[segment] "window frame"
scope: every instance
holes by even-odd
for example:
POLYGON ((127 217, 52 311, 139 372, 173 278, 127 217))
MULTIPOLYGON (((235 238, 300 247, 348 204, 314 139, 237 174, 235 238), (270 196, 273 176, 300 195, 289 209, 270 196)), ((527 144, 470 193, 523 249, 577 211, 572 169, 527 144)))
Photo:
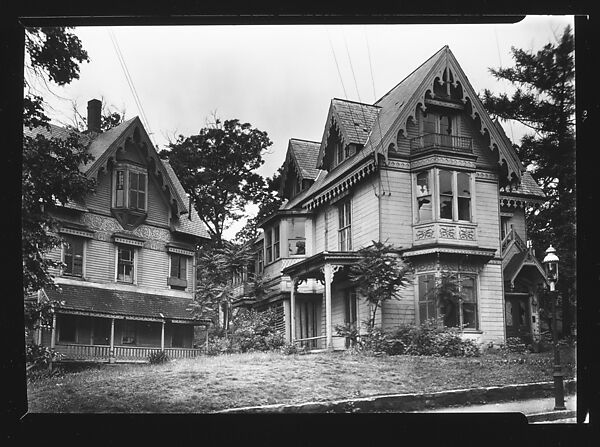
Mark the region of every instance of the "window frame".
POLYGON ((468 223, 475 223, 475 177, 474 172, 444 168, 435 167, 413 173, 414 211, 414 218, 413 220, 415 224, 439 221, 445 222, 468 223), (420 213, 419 200, 425 197, 431 197, 432 215, 431 219, 422 219, 420 213), (425 172, 429 173, 428 177, 430 195, 419 195, 419 189, 418 182, 419 176, 425 172), (451 190, 452 194, 443 194, 441 186, 441 178, 444 172, 450 173, 451 190), (459 174, 466 176, 469 189, 469 195, 460 194, 458 190, 458 178, 459 174), (442 217, 442 199, 451 197, 452 209, 452 217, 442 217), (460 219, 460 211, 459 200, 468 201, 468 219, 460 219))
POLYGON ((338 211, 338 250, 344 252, 352 251, 352 233, 351 229, 352 225, 352 203, 351 199, 347 199, 340 202, 337 207, 338 211))
POLYGON ((280 233, 280 225, 278 222, 278 224, 274 226, 272 230, 273 232, 273 261, 275 261, 281 258, 281 254, 280 233))
POLYGON ((120 283, 129 284, 137 284, 137 252, 136 247, 125 244, 117 244, 115 252, 115 281, 120 283), (132 260, 126 260, 127 262, 131 262, 131 281, 119 279, 119 256, 121 250, 130 250, 132 254, 132 260))
POLYGON ((149 178, 147 169, 143 167, 121 162, 116 164, 113 170, 111 191, 112 201, 112 208, 123 210, 130 210, 140 212, 148 212, 148 190, 149 178), (139 208, 138 205, 132 207, 132 191, 136 191, 136 197, 139 197, 140 192, 144 194, 144 199, 143 208, 139 208), (132 173, 138 177, 138 189, 132 190, 132 173), (139 189, 139 176, 144 175, 144 190, 139 189), (119 198, 118 191, 123 191, 123 204, 118 203, 119 198), (119 174, 123 174, 122 183, 119 179, 119 174), (123 189, 116 189, 121 185, 123 189))
POLYGON ((429 222, 433 221, 435 219, 434 188, 434 180, 433 169, 428 169, 415 173, 414 178, 414 184, 416 203, 416 220, 418 223, 429 222), (420 214, 419 199, 422 199, 424 197, 429 197, 430 203, 430 217, 422 219, 420 214), (425 173, 427 174, 428 194, 419 195, 419 186, 418 184, 419 176, 425 173))
MULTIPOLYGON (((61 275, 65 276, 74 277, 85 278, 86 251, 86 239, 80 237, 69 235, 63 235, 64 240, 61 246, 61 261, 68 266, 69 265, 66 261, 67 253, 67 246, 72 246, 72 242, 75 241, 81 242, 81 273, 79 274, 67 271, 67 267, 62 267, 61 271, 61 275)), ((75 254, 72 254, 73 260, 72 264, 74 267, 75 254)))

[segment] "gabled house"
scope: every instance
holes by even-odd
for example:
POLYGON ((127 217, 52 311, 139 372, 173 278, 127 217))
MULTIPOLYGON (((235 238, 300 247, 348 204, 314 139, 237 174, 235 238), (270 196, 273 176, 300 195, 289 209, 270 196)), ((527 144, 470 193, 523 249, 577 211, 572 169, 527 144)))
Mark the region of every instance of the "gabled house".
MULTIPOLYGON (((190 357, 200 353, 194 346, 194 327, 206 325, 207 321, 195 317, 192 308, 195 285, 195 250, 209 235, 169 163, 160 159, 139 118, 135 117, 105 132, 100 131, 100 100, 91 100, 88 104, 88 131, 80 135, 94 159, 80 168, 85 175, 96 180, 96 190, 79 203, 69 203, 56 209, 52 214, 60 223, 59 232, 65 243, 48 254, 50 258, 64 263, 64 268, 51 270, 58 288, 39 291, 37 300, 51 299, 62 303, 55 308, 52 327, 39 331, 33 338, 37 343, 52 347, 64 355, 64 360, 145 361, 152 352, 163 349, 171 357, 190 357)), ((48 137, 65 138, 66 129, 51 125, 50 132, 44 128, 24 129, 24 135, 33 137, 40 132, 48 137)))
POLYGON ((368 307, 348 281, 347 268, 358 260, 357 251, 375 241, 393 243, 414 268, 414 283, 400 292, 397 300, 387 301, 379 313, 377 324, 387 331, 403 323, 421 323, 428 319, 442 317, 445 325, 461 327, 463 335, 482 343, 499 343, 512 336, 531 338, 539 332, 536 289, 545 279, 542 267, 527 244, 524 207, 542 204, 545 196, 522 164, 499 122, 491 119, 448 46, 443 47, 373 105, 338 99, 332 99, 321 141, 290 140, 283 170, 282 192, 287 200, 280 209, 262 222, 264 234, 255 273, 262 274, 271 291, 253 307, 279 306, 288 340, 314 348, 345 348, 346 341, 334 333, 336 324, 356 323, 364 334, 368 307), (456 308, 441 308, 428 292, 445 271, 457 274, 465 300, 456 308))

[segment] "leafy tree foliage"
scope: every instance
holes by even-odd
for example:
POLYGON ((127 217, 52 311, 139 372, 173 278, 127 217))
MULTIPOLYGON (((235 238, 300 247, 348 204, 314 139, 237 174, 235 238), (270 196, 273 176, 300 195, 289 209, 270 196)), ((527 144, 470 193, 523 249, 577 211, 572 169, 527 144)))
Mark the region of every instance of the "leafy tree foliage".
POLYGON ((235 240, 242 242, 253 240, 259 235, 259 223, 264 219, 278 210, 283 203, 284 199, 280 196, 279 191, 281 183, 281 174, 284 167, 280 167, 271 178, 265 178, 264 186, 257 196, 253 201, 259 205, 258 213, 252 218, 248 219, 245 226, 236 234, 235 240))
POLYGON ((171 143, 168 148, 160 153, 161 157, 168 159, 186 191, 192 198, 201 220, 206 224, 213 243, 220 247, 223 241, 223 232, 228 222, 241 218, 246 205, 260 195, 264 187, 263 178, 254 171, 264 163, 262 153, 272 144, 266 132, 258 130, 248 123, 241 123, 236 119, 221 121, 217 119, 214 124, 200 130, 199 134, 186 137, 180 135, 175 143, 171 143))
POLYGON ((451 327, 459 325, 458 316, 458 311, 464 298, 460 285, 460 280, 457 274, 449 272, 443 272, 433 287, 429 290, 427 294, 432 297, 440 308, 442 315, 437 323, 443 323, 443 326, 451 327))
POLYGON ((357 263, 351 266, 348 275, 351 283, 355 285, 359 293, 371 306, 371 314, 368 322, 370 330, 374 328, 378 309, 384 302, 393 298, 397 298, 396 293, 410 282, 410 266, 401 260, 397 250, 393 245, 381 242, 372 241, 372 245, 361 249, 357 252, 360 257, 357 263))
MULTIPOLYGON (((43 256, 61 241, 53 232, 57 224, 49 214, 57 205, 80 199, 93 188, 93 182, 80 173, 79 166, 90 159, 79 136, 73 132, 65 138, 47 138, 39 133, 35 138, 24 136, 22 174, 22 229, 23 283, 24 293, 31 293, 43 287, 52 285, 52 280, 48 273, 48 268, 57 264, 43 256)), ((87 61, 88 57, 78 38, 63 27, 27 28, 25 46, 28 56, 28 64, 42 76, 47 75, 50 80, 60 85, 66 84, 79 77, 79 63, 87 61)), ((30 129, 42 127, 49 131, 49 119, 44 113, 42 97, 26 94, 24 100, 23 124, 30 129)))
POLYGON ((515 120, 530 128, 534 132, 523 137, 517 150, 521 159, 530 168, 534 178, 542 188, 548 199, 547 203, 538 209, 528 209, 528 234, 541 257, 549 244, 553 244, 561 260, 560 279, 557 284, 557 289, 562 300, 563 328, 567 334, 573 321, 576 297, 575 280, 575 151, 574 122, 575 105, 574 88, 574 42, 571 28, 567 25, 561 38, 555 43, 549 43, 535 53, 513 48, 512 55, 516 66, 509 68, 489 69, 497 79, 508 80, 517 88, 511 97, 505 94, 495 95, 486 89, 483 96, 484 105, 491 114, 505 120, 515 120))
MULTIPOLYGON (((216 323, 218 320, 220 308, 223 313, 223 321, 219 321, 220 326, 227 328, 232 317, 233 286, 232 281, 234 275, 240 275, 254 259, 254 251, 251 243, 240 244, 224 241, 220 247, 214 246, 203 249, 197 256, 197 285, 194 302, 192 306, 195 315, 210 318, 216 323)), ((260 293, 260 287, 255 287, 256 293, 260 293)), ((258 280, 255 278, 248 278, 252 282, 258 280)))

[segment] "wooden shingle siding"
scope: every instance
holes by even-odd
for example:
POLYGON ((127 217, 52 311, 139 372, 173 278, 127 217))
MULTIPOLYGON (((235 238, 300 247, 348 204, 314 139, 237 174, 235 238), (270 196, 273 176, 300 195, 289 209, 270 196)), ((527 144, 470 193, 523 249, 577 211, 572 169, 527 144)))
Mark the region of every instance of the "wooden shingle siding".
MULTIPOLYGON (((352 246, 353 250, 357 250, 362 247, 370 245, 372 241, 379 239, 379 223, 378 200, 374 192, 378 189, 377 181, 377 177, 374 176, 369 179, 358 184, 354 189, 354 193, 352 197, 352 246)), ((335 224, 336 230, 335 234, 337 247, 337 231, 339 220, 336 219, 335 224)), ((338 211, 336 208, 336 217, 338 211)))
MULTIPOLYGON (((163 193, 153 175, 148 177, 148 213, 146 223, 148 224, 169 225, 169 208, 163 193)), ((187 218, 187 216, 183 216, 183 218, 187 218)))
POLYGON ((479 276, 479 308, 480 328, 483 333, 486 341, 502 342, 504 335, 504 304, 501 265, 496 263, 491 264, 487 263, 479 276))
POLYGON ((393 243, 397 247, 402 247, 406 248, 412 246, 412 198, 411 177, 410 173, 387 170, 382 170, 380 173, 386 194, 381 196, 380 201, 381 211, 382 241, 388 240, 389 243, 393 243))
POLYGON ((87 249, 86 270, 86 276, 88 280, 95 282, 113 282, 115 278, 115 254, 116 246, 111 242, 93 239, 88 241, 87 249))
POLYGON ((500 232, 498 212, 499 203, 498 190, 498 184, 480 181, 476 181, 476 209, 477 231, 477 237, 480 248, 488 248, 499 249, 499 236, 500 232))

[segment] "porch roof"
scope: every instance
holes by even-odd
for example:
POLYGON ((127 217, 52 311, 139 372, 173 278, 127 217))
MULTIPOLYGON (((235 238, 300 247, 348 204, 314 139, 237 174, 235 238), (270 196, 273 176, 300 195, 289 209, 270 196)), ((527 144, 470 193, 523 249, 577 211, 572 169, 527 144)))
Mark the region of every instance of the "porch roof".
POLYGON ((62 310, 100 316, 118 318, 129 317, 155 321, 174 320, 181 320, 186 323, 201 324, 209 322, 207 319, 194 317, 191 308, 192 300, 187 298, 120 290, 91 287, 83 285, 61 284, 59 289, 46 289, 46 296, 51 300, 56 300, 64 303, 57 309, 58 313, 62 310))
POLYGON ((401 251, 402 257, 410 257, 429 254, 442 253, 458 254, 476 256, 486 258, 493 258, 496 252, 495 249, 480 248, 465 246, 436 246, 427 246, 415 247, 401 251))
POLYGON ((519 275, 523 269, 523 268, 528 267, 533 270, 539 272, 542 279, 546 282, 546 277, 544 269, 539 261, 528 251, 524 251, 515 255, 514 255, 504 268, 503 273, 504 280, 509 282, 513 285, 515 280, 519 275))
POLYGON ((323 274, 321 270, 326 264, 331 264, 341 266, 356 264, 360 257, 355 251, 347 252, 334 251, 333 252, 324 251, 309 257, 303 260, 283 269, 282 273, 291 277, 300 279, 305 278, 319 278, 323 274))

